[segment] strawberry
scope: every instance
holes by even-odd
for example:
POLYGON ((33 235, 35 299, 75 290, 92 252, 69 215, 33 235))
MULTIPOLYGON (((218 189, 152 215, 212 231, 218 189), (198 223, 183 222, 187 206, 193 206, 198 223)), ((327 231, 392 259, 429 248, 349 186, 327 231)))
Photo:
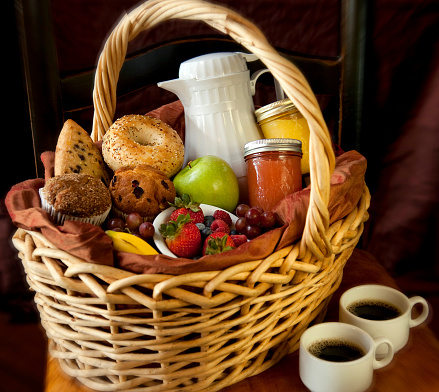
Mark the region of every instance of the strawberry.
POLYGON ((184 215, 180 214, 176 221, 171 220, 161 225, 159 231, 165 239, 170 251, 179 257, 192 258, 200 253, 202 242, 200 231, 198 227, 192 222, 189 214, 184 215))
POLYGON ((234 249, 235 245, 230 235, 226 233, 218 232, 209 235, 206 239, 204 243, 202 252, 203 256, 206 255, 210 255, 220 253, 234 249))
POLYGON ((183 194, 181 198, 177 197, 175 198, 174 203, 168 203, 172 206, 176 208, 171 214, 170 219, 176 221, 178 215, 183 214, 185 215, 189 213, 190 216, 193 223, 203 223, 204 219, 204 214, 201 208, 200 209, 200 204, 193 201, 191 196, 187 194, 183 194))
POLYGON ((214 219, 218 219, 222 220, 230 227, 232 224, 232 220, 230 216, 226 211, 220 210, 216 210, 213 215, 214 219))
POLYGON ((174 210, 171 214, 169 221, 177 221, 178 216, 181 215, 185 215, 189 214, 189 210, 186 208, 181 207, 174 210))
POLYGON ((229 234, 230 233, 230 229, 228 225, 223 220, 219 219, 215 219, 211 224, 210 228, 212 232, 221 232, 229 234))
POLYGON ((236 235, 231 235, 232 239, 235 244, 236 248, 237 247, 246 242, 247 242, 248 239, 247 239, 246 235, 240 234, 234 234, 236 235))

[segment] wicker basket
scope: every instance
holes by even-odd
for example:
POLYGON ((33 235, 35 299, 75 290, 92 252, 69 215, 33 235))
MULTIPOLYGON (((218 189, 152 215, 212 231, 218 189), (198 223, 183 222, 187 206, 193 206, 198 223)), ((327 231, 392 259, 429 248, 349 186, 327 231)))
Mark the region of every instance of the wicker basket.
POLYGON ((21 258, 41 316, 41 322, 50 340, 50 354, 58 359, 64 371, 92 389, 103 391, 216 391, 265 370, 296 349, 302 332, 313 322, 322 321, 329 299, 341 282, 343 267, 361 236, 370 198, 366 185, 359 203, 348 216, 330 225, 328 209, 330 179, 335 163, 330 137, 315 97, 305 79, 296 67, 278 54, 254 25, 228 9, 196 0, 153 0, 140 5, 122 19, 107 39, 97 66, 94 96, 95 114, 92 137, 99 141, 113 121, 117 79, 125 57, 128 42, 141 32, 160 22, 175 18, 203 21, 226 33, 260 58, 279 81, 284 90, 307 119, 311 129, 310 152, 311 180, 311 195, 305 228, 300 241, 276 252, 263 260, 247 261, 224 270, 193 273, 176 276, 157 274, 138 275, 116 268, 88 263, 57 248, 40 233, 18 229, 13 240, 21 258))

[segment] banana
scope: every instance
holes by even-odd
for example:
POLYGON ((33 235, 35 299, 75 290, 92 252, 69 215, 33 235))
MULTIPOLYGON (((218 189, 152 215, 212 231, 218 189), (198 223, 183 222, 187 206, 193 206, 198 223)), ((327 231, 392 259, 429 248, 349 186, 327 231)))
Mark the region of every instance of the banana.
POLYGON ((153 255, 158 253, 154 248, 145 241, 138 237, 132 234, 124 232, 119 232, 108 230, 104 232, 112 239, 114 248, 117 250, 132 253, 143 255, 153 255))
POLYGON ((112 238, 114 249, 120 251, 131 253, 139 254, 143 254, 139 251, 139 249, 132 245, 128 242, 118 237, 109 236, 112 238))

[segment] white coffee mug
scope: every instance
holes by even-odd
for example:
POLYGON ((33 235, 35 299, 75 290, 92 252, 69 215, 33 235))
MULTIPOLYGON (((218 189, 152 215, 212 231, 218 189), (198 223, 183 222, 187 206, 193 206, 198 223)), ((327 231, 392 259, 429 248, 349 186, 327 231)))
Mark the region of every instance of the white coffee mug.
POLYGON ((299 363, 299 373, 302 381, 311 392, 363 392, 371 385, 373 378, 373 370, 383 367, 390 363, 393 357, 393 347, 391 342, 385 338, 374 339, 362 329, 349 324, 333 322, 329 322, 312 326, 303 333, 300 340, 299 363), (364 355, 357 359, 344 362, 335 362, 317 357, 311 347, 332 340, 338 340, 350 343, 362 350, 364 355), (388 347, 386 356, 380 360, 376 360, 376 350, 381 344, 388 347))
MULTIPOLYGON (((364 285, 354 287, 344 292, 340 299, 339 306, 339 321, 357 326, 366 331, 374 338, 382 336, 386 337, 391 340, 395 353, 405 346, 408 340, 410 328, 417 326, 427 319, 429 312, 429 307, 427 302, 424 298, 417 296, 409 298, 399 291, 390 287, 381 285, 364 285), (398 315, 394 318, 383 320, 373 320, 360 317, 348 310, 354 303, 373 301, 391 304, 399 310, 398 315), (417 304, 422 304, 422 313, 415 318, 412 318, 412 309, 417 304)), ((378 354, 384 354, 383 349, 379 349, 378 354)))

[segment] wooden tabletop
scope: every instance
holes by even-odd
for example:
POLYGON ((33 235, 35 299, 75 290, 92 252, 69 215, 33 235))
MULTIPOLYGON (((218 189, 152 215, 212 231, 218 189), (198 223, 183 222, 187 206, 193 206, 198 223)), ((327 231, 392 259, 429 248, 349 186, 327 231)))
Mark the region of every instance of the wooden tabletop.
MULTIPOLYGON (((393 391, 404 392, 408 391, 425 392, 439 391, 439 342, 432 331, 428 327, 427 323, 412 329, 408 343, 402 350, 395 354, 393 361, 387 366, 374 372, 373 383, 367 392, 386 392, 393 391)), ((296 352, 285 357, 276 365, 262 373, 248 378, 234 385, 225 388, 220 392, 270 392, 274 391, 287 392, 304 392, 309 391, 300 380, 298 369, 298 350, 296 352)), ((361 284, 372 283, 384 284, 395 287, 395 283, 376 261, 363 251, 356 251, 345 268, 343 282, 332 298, 325 321, 337 321, 338 315, 338 301, 341 294, 350 287, 361 284)), ((63 372, 56 360, 48 356, 45 392, 94 392, 63 372)))

